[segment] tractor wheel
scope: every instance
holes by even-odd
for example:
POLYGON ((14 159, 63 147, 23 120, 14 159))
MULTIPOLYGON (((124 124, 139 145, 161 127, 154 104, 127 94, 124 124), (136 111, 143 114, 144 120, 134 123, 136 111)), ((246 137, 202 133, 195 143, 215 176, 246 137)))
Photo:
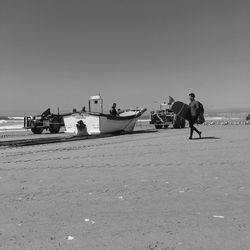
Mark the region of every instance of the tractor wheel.
POLYGON ((155 124, 155 128, 158 129, 162 129, 163 126, 158 124, 155 124))
POLYGON ((61 124, 60 126, 61 122, 60 119, 58 117, 54 117, 50 123, 49 128, 50 133, 54 134, 59 132, 60 130, 61 124))
POLYGON ((30 126, 31 124, 31 130, 33 133, 34 134, 41 134, 43 132, 43 128, 39 127, 36 127, 36 125, 34 121, 31 121, 30 126))
POLYGON ((176 130, 177 129, 181 128, 181 118, 178 116, 176 116, 174 120, 173 126, 176 130))
POLYGON ((185 120, 181 118, 181 128, 185 128, 186 122, 185 120))
POLYGON ((34 128, 31 128, 31 131, 35 134, 40 134, 44 131, 43 130, 42 128, 36 128, 38 127, 34 128))

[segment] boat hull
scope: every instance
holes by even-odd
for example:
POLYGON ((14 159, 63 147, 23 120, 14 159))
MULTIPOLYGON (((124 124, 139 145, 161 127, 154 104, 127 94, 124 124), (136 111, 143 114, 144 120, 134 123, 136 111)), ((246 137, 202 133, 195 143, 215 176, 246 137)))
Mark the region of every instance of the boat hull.
POLYGON ((113 116, 100 113, 77 113, 69 115, 64 117, 64 121, 66 130, 66 133, 70 133, 81 136, 86 135, 95 135, 121 132, 126 133, 132 132, 135 126, 138 119, 146 110, 144 108, 143 110, 129 111, 123 113, 118 116, 113 116), (78 122, 82 122, 87 127, 84 129, 79 131, 79 126, 76 125, 80 123, 78 122))

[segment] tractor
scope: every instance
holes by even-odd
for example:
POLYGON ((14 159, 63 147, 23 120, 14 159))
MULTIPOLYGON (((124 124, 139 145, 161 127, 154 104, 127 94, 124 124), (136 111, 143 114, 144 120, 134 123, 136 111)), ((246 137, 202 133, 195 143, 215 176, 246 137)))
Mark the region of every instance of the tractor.
POLYGON ((171 124, 173 127, 174 128, 185 128, 186 123, 184 119, 174 114, 171 110, 171 105, 174 101, 175 100, 171 97, 169 97, 169 101, 168 105, 165 101, 164 103, 160 105, 160 109, 155 111, 151 111, 151 119, 150 124, 154 124, 156 129, 161 129, 168 128, 171 124))
POLYGON ((59 110, 57 115, 52 113, 49 107, 47 110, 43 112, 40 116, 32 116, 34 117, 28 116, 24 117, 24 128, 29 129, 35 134, 41 134, 44 130, 48 130, 53 134, 57 133, 60 131, 61 127, 64 127, 64 123, 63 116, 59 114, 59 110))

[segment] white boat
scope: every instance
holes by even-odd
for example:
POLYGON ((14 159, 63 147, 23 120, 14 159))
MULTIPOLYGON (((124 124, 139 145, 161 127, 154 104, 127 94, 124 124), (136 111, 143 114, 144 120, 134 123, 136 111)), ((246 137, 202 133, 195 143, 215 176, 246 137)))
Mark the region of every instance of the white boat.
POLYGON ((108 114, 103 114, 103 99, 99 96, 92 96, 89 101, 89 112, 77 112, 64 116, 64 121, 66 133, 71 133, 79 136, 90 135, 96 135, 114 133, 127 133, 132 132, 135 126, 138 119, 146 110, 145 108, 132 110, 127 110, 119 112, 119 115, 116 116, 108 114), (99 109, 100 112, 95 111, 99 109))

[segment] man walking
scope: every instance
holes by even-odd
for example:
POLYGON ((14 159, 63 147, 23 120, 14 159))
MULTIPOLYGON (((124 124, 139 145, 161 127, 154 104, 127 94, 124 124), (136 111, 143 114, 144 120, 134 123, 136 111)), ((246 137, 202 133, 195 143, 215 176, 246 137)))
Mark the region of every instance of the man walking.
POLYGON ((193 139, 193 132, 195 131, 199 136, 200 139, 201 137, 201 133, 194 125, 197 121, 198 116, 200 111, 200 107, 199 102, 195 100, 195 95, 194 93, 190 93, 189 96, 190 104, 189 102, 190 112, 189 124, 190 130, 190 136, 189 138, 190 140, 193 139))

